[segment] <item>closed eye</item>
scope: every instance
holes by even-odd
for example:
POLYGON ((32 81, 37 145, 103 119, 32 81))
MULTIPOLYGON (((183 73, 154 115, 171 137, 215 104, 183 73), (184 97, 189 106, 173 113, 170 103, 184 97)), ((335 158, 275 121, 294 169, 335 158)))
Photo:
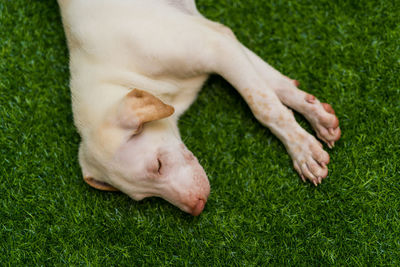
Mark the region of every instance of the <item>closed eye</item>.
POLYGON ((158 173, 161 174, 162 163, 161 162, 159 158, 157 158, 158 164, 158 173))

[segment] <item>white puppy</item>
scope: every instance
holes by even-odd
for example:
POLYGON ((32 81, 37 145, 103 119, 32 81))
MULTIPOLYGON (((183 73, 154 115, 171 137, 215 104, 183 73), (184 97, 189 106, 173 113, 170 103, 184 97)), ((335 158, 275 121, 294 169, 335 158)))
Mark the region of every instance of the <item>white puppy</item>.
POLYGON ((79 152, 79 159, 85 181, 93 187, 104 190, 120 190, 136 200, 151 196, 159 196, 193 215, 199 215, 204 208, 210 189, 206 174, 197 160, 181 141, 177 125, 178 118, 191 104, 210 73, 216 73, 222 76, 235 87, 249 105, 256 118, 273 132, 284 144, 293 161, 294 167, 303 180, 308 179, 316 185, 327 176, 329 156, 315 138, 298 125, 289 107, 295 109, 306 117, 320 138, 331 147, 340 136, 339 122, 329 104, 321 103, 313 96, 297 89, 297 81, 288 78, 274 69, 240 43, 229 28, 206 19, 199 14, 193 0, 58 0, 60 6, 70 54, 71 91, 74 120, 82 139, 79 152))

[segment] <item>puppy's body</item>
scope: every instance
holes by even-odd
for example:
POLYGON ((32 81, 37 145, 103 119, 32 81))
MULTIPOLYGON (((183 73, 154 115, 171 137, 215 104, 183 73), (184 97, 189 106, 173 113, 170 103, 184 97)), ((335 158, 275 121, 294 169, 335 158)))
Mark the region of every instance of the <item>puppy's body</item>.
MULTIPOLYGON (((175 107, 177 117, 189 106, 206 79, 207 75, 195 61, 197 56, 193 44, 200 46, 196 50, 208 50, 200 33, 202 26, 197 23, 201 19, 185 13, 175 6, 170 6, 169 1, 150 0, 144 1, 128 1, 124 0, 108 1, 101 0, 89 1, 71 1, 68 11, 72 11, 68 35, 71 63, 71 90, 74 96, 84 105, 92 103, 95 98, 97 103, 101 104, 100 109, 92 112, 103 118, 101 113, 105 111, 104 105, 113 105, 112 99, 121 99, 131 88, 139 88, 153 94, 175 107), (120 87, 113 90, 110 90, 109 86, 120 87)), ((77 116, 82 114, 78 112, 73 113, 77 116)))
POLYGON ((329 157, 317 141, 297 124, 291 112, 283 104, 297 110, 309 120, 320 138, 330 146, 341 136, 338 121, 330 106, 319 102, 316 98, 297 89, 296 82, 279 73, 238 42, 231 31, 223 25, 209 21, 199 14, 192 0, 59 0, 70 53, 71 91, 75 123, 81 135, 80 162, 85 180, 97 188, 111 190, 115 187, 136 199, 153 195, 162 197, 186 211, 196 215, 202 211, 209 193, 208 181, 202 168, 180 140, 177 124, 178 118, 191 104, 210 73, 220 74, 238 90, 248 103, 258 120, 281 139, 292 157, 295 168, 303 179, 307 178, 317 184, 326 176, 329 157))

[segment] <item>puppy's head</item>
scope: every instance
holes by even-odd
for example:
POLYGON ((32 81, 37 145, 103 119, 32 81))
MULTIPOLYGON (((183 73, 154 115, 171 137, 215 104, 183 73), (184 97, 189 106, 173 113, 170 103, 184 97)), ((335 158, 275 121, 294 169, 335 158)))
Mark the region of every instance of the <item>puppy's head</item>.
POLYGON ((82 136, 82 140, 79 153, 79 158, 85 181, 90 185, 98 189, 111 191, 120 190, 136 200, 140 200, 146 197, 155 196, 161 197, 185 211, 194 215, 199 215, 202 211, 209 195, 210 187, 206 174, 196 158, 185 146, 180 139, 176 123, 170 116, 174 113, 174 108, 164 103, 152 94, 140 90, 134 89, 123 98, 121 102, 112 109, 101 125, 86 136, 82 136))

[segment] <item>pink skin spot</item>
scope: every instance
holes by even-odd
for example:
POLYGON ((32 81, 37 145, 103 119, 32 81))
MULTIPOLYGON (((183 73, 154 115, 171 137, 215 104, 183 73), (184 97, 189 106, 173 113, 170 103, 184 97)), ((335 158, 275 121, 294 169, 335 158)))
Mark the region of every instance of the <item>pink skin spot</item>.
POLYGON ((286 76, 284 76, 287 80, 291 82, 297 87, 300 85, 299 81, 294 79, 292 79, 286 76))
POLYGON ((327 112, 331 114, 335 114, 335 112, 331 105, 327 103, 321 103, 323 107, 327 112))
POLYGON ((315 96, 309 94, 308 93, 305 97, 306 102, 313 104, 314 104, 316 99, 315 96))

